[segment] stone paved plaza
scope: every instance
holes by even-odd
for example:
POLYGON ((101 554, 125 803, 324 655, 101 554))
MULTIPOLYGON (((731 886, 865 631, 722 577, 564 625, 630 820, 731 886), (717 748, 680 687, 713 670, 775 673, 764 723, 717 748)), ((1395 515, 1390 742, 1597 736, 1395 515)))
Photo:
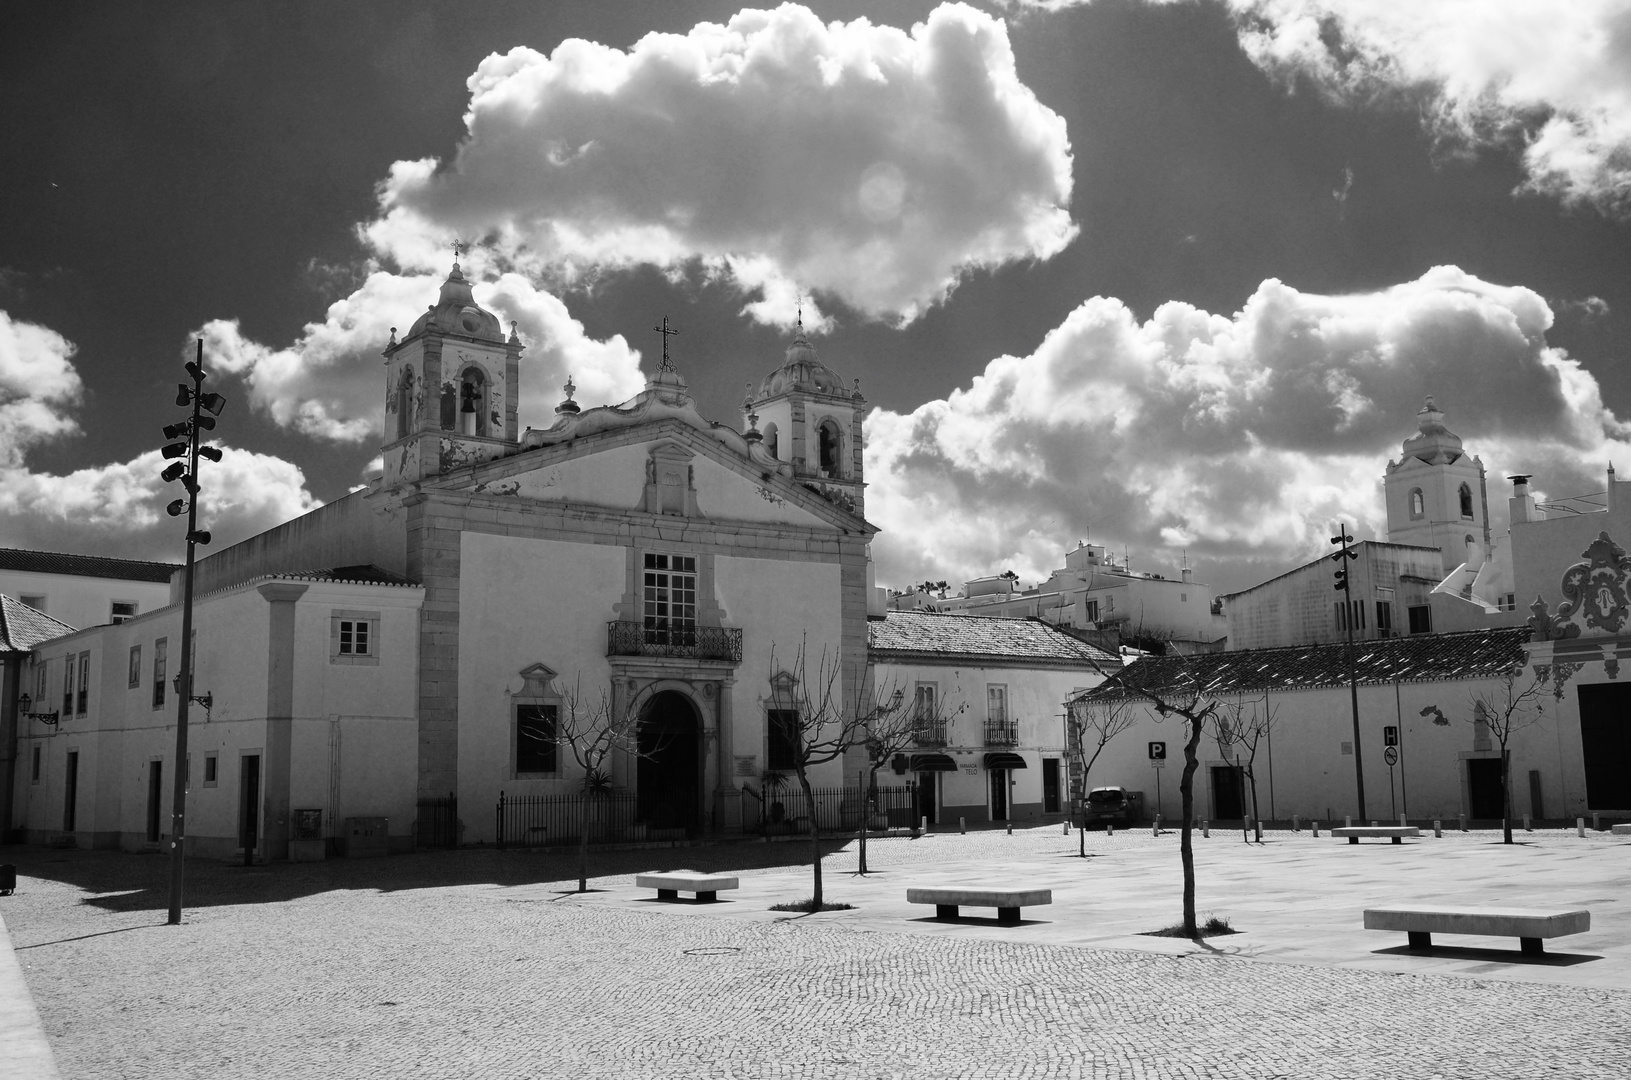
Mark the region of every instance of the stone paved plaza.
POLYGON ((1089 833, 1086 861, 1056 828, 872 841, 869 877, 856 878, 853 844, 826 859, 828 895, 856 910, 790 918, 767 909, 810 894, 805 844, 736 844, 595 854, 595 892, 575 896, 571 856, 477 851, 252 868, 192 863, 185 924, 164 926, 168 864, 162 857, 9 848, 24 878, 0 908, 64 1077, 988 1077, 1627 1077, 1631 1067, 1631 841, 1539 831, 1510 849, 1484 831, 1393 847, 1274 832, 1260 847, 1221 832, 1198 842, 1201 908, 1229 917, 1242 933, 1201 943, 1139 936, 1178 919, 1176 836, 1089 833), (1593 911, 1592 932, 1551 942, 1543 960, 1520 959, 1515 940, 1447 939, 1430 957, 1405 954, 1400 936, 1359 930, 1365 904, 1457 898, 1476 903, 1578 904, 1593 911), (993 879, 1053 887, 1054 905, 1025 911, 1024 925, 1004 928, 984 916, 944 925, 903 901, 907 884, 993 879), (742 888, 719 904, 663 903, 631 885, 634 871, 679 868, 741 872, 742 888))

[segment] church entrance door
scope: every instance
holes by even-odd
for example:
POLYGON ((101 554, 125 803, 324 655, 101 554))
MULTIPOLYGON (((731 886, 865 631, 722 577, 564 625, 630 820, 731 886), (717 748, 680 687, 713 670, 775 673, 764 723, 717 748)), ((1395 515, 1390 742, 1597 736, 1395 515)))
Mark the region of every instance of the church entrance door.
POLYGON ((651 829, 685 829, 689 834, 696 831, 701 785, 701 755, 700 720, 694 708, 683 694, 665 690, 653 696, 642 709, 638 737, 640 756, 635 769, 639 819, 651 829))

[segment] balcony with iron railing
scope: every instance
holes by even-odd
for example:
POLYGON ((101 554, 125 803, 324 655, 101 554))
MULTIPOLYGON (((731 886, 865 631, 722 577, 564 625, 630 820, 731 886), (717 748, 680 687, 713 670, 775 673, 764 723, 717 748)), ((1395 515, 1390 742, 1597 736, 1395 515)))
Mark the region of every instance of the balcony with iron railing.
POLYGON ((943 720, 920 720, 915 722, 912 733, 915 744, 920 747, 943 747, 947 745, 947 723, 943 720))
POLYGON ((743 647, 743 630, 736 628, 701 626, 690 624, 673 625, 665 622, 642 623, 612 620, 608 625, 608 657, 673 657, 718 662, 741 663, 743 647))
POLYGON ((1009 720, 986 720, 984 729, 985 735, 984 741, 986 746, 1012 746, 1017 745, 1017 721, 1009 720))

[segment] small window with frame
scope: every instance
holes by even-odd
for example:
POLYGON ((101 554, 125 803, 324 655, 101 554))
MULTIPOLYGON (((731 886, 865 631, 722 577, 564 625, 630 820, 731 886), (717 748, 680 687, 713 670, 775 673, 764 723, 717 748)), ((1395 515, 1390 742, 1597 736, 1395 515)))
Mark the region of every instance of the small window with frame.
POLYGON ((141 664, 141 645, 131 645, 129 652, 128 688, 138 688, 140 684, 141 664))
POLYGON ((218 786, 218 752, 213 751, 204 753, 204 766, 203 787, 210 788, 218 786))
POLYGON ((139 606, 137 602, 115 600, 111 602, 110 615, 110 624, 117 625, 135 618, 138 613, 139 606))
POLYGON ((152 708, 162 707, 165 702, 167 665, 167 639, 161 637, 155 641, 153 661, 152 708))
POLYGON ((514 771, 517 778, 527 777, 554 776, 559 772, 558 731, 558 704, 551 702, 518 703, 514 707, 514 771))
POLYGON ((77 715, 85 715, 88 710, 88 697, 90 681, 90 652, 86 651, 79 654, 79 678, 77 696, 77 715))
POLYGON ((379 661, 378 631, 380 616, 379 611, 335 610, 331 612, 331 639, 330 662, 339 665, 377 665, 379 661))
POLYGON ((42 748, 37 742, 32 748, 31 775, 31 783, 35 784, 39 784, 41 780, 42 770, 42 748))
POLYGON ((75 654, 67 653, 64 659, 63 697, 61 714, 64 719, 73 714, 75 669, 75 654))

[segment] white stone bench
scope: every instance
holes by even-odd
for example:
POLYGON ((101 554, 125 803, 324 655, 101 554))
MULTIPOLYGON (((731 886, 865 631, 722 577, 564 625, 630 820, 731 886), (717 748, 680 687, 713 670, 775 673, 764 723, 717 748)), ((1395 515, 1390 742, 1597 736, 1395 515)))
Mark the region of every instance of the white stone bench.
POLYGON ((1613 824, 1610 829, 1612 835, 1622 835, 1631 836, 1631 823, 1624 823, 1620 824, 1613 824))
POLYGON ((950 886, 945 887, 915 887, 907 889, 907 902, 914 904, 935 904, 937 919, 948 920, 958 918, 959 906, 996 907, 999 923, 1012 925, 1020 922, 1021 907, 1051 904, 1051 889, 1020 889, 990 886, 950 886))
POLYGON ((1542 939, 1583 932, 1590 930, 1590 914, 1587 910, 1498 908, 1390 907, 1364 910, 1363 916, 1365 930, 1405 931, 1408 936, 1408 949, 1421 951, 1431 948, 1431 933, 1519 937, 1522 954, 1543 955, 1542 939))
POLYGON ((1329 831, 1336 837, 1347 837, 1349 844, 1358 844, 1361 837, 1374 838, 1390 838, 1393 844, 1402 844, 1402 838, 1409 837, 1413 838, 1421 836, 1419 827, 1403 826, 1346 826, 1333 828, 1329 831))
POLYGON ((737 889, 739 885, 738 878, 683 870, 668 872, 655 872, 640 874, 635 877, 636 888, 657 889, 658 900, 677 900, 679 891, 692 892, 698 902, 715 902, 719 891, 737 889))

